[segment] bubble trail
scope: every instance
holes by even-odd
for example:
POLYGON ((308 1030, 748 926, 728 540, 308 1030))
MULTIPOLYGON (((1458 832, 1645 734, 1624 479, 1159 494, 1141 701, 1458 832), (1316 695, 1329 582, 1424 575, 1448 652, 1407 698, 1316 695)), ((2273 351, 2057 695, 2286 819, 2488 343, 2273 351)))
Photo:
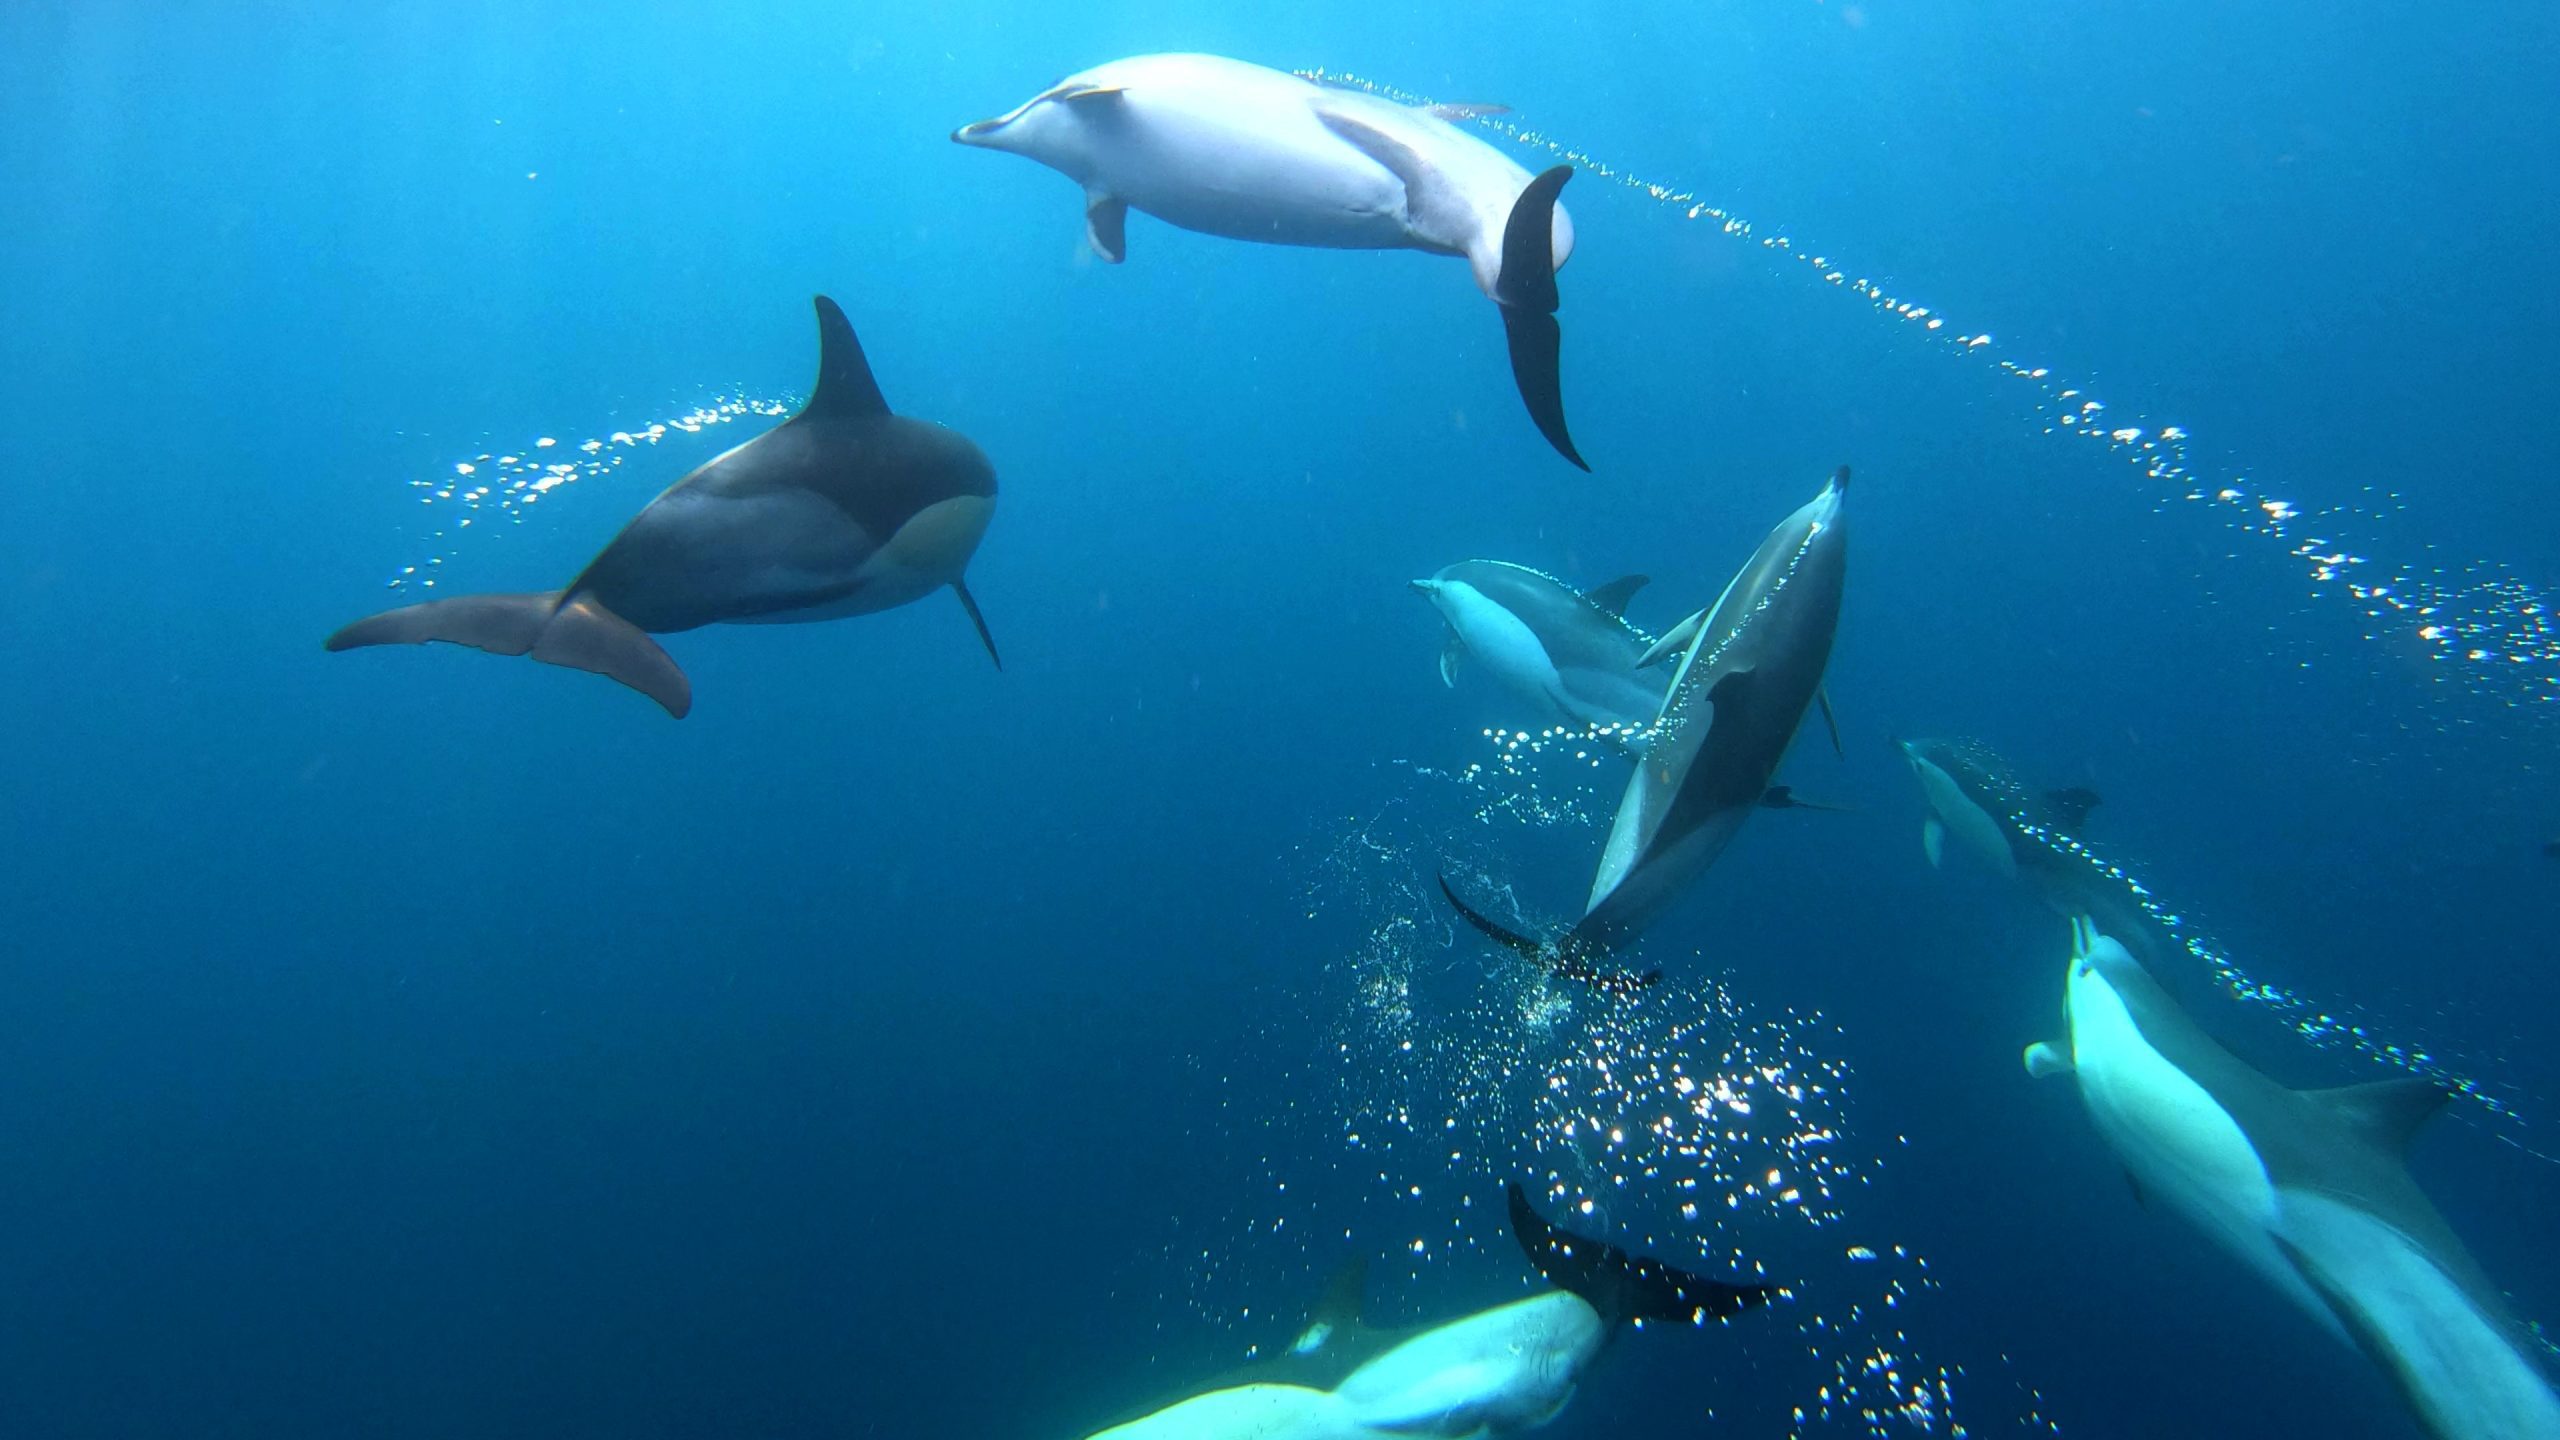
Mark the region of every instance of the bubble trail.
MULTIPOLYGON (((1738 242, 1754 246, 1824 288, 1857 298, 1879 317, 1943 353, 1979 364, 2014 382, 2045 434, 2072 438, 2101 450, 2155 484, 2161 500, 2201 505, 2228 527, 2252 536, 2299 570, 2315 590, 2355 607, 2368 641, 2412 648, 2437 667, 2435 680, 2504 705, 2547 716, 2560 704, 2560 598, 2504 565, 2488 561, 2459 562, 2452 568, 2385 561, 2341 537, 2379 524, 2383 512, 2340 502, 2308 509, 2244 472, 2210 476, 2182 426, 2114 416, 2105 401, 2041 363, 2003 353, 1988 330, 1969 330, 1849 269, 1833 252, 1773 233, 1687 189, 1646 179, 1500 114, 1471 113, 1467 119, 1524 147, 1546 152, 1738 242)), ((1427 98, 1346 72, 1318 68, 1295 72, 1318 83, 1358 89, 1407 105, 1429 104, 1427 98)), ((2407 508, 2403 497, 2389 492, 2380 497, 2392 511, 2407 508)))
POLYGON ((546 496, 577 483, 614 474, 631 454, 678 437, 698 435, 745 417, 781 418, 794 412, 799 402, 723 395, 667 420, 650 422, 575 441, 542 435, 511 451, 487 450, 450 464, 433 477, 408 481, 430 513, 433 553, 402 567, 386 580, 391 591, 437 588, 439 570, 460 552, 461 532, 484 520, 520 525, 546 496))

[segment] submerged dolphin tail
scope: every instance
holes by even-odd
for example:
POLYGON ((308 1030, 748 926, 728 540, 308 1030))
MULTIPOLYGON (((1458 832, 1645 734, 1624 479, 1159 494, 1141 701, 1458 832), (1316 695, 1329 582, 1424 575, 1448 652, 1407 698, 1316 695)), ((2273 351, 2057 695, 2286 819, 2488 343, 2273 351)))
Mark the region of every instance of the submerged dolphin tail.
POLYGON ((1636 1256, 1604 1242, 1553 1226, 1539 1216, 1516 1181, 1506 1187, 1511 1230, 1530 1264, 1545 1279, 1588 1303, 1608 1324, 1675 1319, 1700 1324, 1711 1318, 1722 1319, 1769 1301, 1778 1293, 1775 1286, 1739 1285, 1679 1270, 1658 1260, 1636 1256))
POLYGON ((1535 177, 1516 200, 1505 227, 1500 268, 1494 296, 1501 310, 1516 383, 1534 424, 1559 454, 1586 472, 1591 469, 1575 448, 1566 426, 1560 384, 1560 329, 1553 316, 1561 304, 1555 280, 1554 209, 1561 189, 1574 173, 1571 166, 1557 165, 1535 177))
POLYGON ((690 682, 667 654, 648 635, 588 596, 565 601, 557 591, 532 594, 495 594, 464 596, 394 609, 349 624, 327 638, 324 648, 333 652, 378 645, 441 642, 466 645, 499 655, 528 655, 539 662, 596 673, 615 680, 657 701, 675 718, 684 718, 690 707, 690 682))
POLYGON ((1437 875, 1438 884, 1447 902, 1464 920, 1489 939, 1552 971, 1559 977, 1587 984, 1605 993, 1624 996, 1653 985, 1662 977, 1659 968, 1638 972, 1608 967, 1596 962, 1607 953, 1604 946, 1570 932, 1551 943, 1538 940, 1505 927, 1462 901, 1444 875, 1437 875))

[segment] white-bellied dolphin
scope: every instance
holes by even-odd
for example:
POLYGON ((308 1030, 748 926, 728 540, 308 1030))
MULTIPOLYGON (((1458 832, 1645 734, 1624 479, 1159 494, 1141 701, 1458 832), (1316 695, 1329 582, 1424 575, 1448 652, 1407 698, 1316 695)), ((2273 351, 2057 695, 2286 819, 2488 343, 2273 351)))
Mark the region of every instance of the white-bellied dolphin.
POLYGON ((2098 793, 2083 786, 2039 791, 2024 783, 2005 759, 1980 741, 1968 739, 1896 741, 1918 779, 1928 811, 1922 826, 1922 849, 1931 866, 1942 865, 1948 842, 2003 877, 2021 883, 2056 913, 2067 918, 2092 916, 2102 930, 2146 954, 2155 954, 2162 931, 2125 879, 2114 874, 2079 839, 2090 812, 2102 802, 2098 793))
POLYGON ((1750 813, 1764 805, 1797 803, 1769 783, 1820 689, 1836 630, 1845 586, 1846 531, 1843 504, 1849 472, 1844 466, 1818 495, 1772 530, 1713 606, 1675 627, 1645 659, 1676 653, 1680 661, 1645 752, 1628 780, 1580 921, 1554 941, 1540 942, 1511 931, 1466 906, 1443 879, 1443 895, 1481 932, 1568 975, 1612 986, 1647 984, 1656 972, 1630 975, 1609 970, 1599 959, 1633 938, 1717 858, 1750 813))
POLYGON ((809 400, 793 418, 699 466, 652 501, 563 589, 541 593, 473 595, 407 606, 354 622, 327 638, 327 650, 444 641, 606 675, 654 699, 678 719, 690 710, 690 682, 650 636, 719 623, 787 623, 833 619, 894 608, 948 586, 957 595, 992 658, 998 653, 963 574, 993 514, 997 477, 979 447, 952 429, 890 412, 848 320, 832 299, 815 298, 820 340, 820 373, 809 400))
POLYGON ((1556 199, 1572 168, 1558 165, 1536 176, 1449 120, 1482 107, 1415 108, 1234 59, 1202 54, 1153 54, 1121 59, 1072 75, 1001 116, 964 125, 952 137, 958 143, 1019 154, 1060 171, 1085 189, 1088 242, 1105 262, 1124 260, 1126 211, 1133 207, 1195 232, 1265 243, 1334 248, 1407 248, 1468 258, 1480 289, 1500 307, 1517 385, 1535 424, 1560 455, 1587 470, 1566 429, 1560 386, 1555 272, 1572 253, 1574 227, 1556 199))
POLYGON ((1584 1373, 1622 1326, 1639 1321, 1721 1322, 1776 1295, 1775 1286, 1732 1283, 1692 1274, 1545 1223, 1515 1183, 1507 1196, 1512 1231, 1534 1268, 1556 1288, 1424 1330, 1366 1358, 1336 1357, 1357 1362, 1329 1386, 1312 1383, 1300 1367, 1289 1381, 1261 1379, 1209 1391, 1099 1432, 1091 1440, 1490 1440, 1545 1425, 1569 1404, 1584 1373))
POLYGON ((1608 738, 1629 744, 1658 714, 1668 686, 1668 657, 1643 665, 1655 638, 1627 623, 1623 613, 1629 598, 1647 582, 1643 575, 1628 575, 1585 593, 1534 569, 1501 561, 1469 560, 1446 566, 1429 578, 1409 582, 1439 612, 1449 629, 1438 667, 1444 683, 1454 685, 1461 656, 1473 656, 1501 685, 1553 719, 1603 732, 1608 738))
POLYGON ((2072 1074, 2095 1126, 2147 1196, 2156 1196, 2332 1332, 2358 1346, 2385 1370, 2431 1435, 2447 1440, 2553 1440, 2560 1435, 2560 1405, 2499 1295, 2407 1171, 2405 1156, 2412 1133, 2441 1107, 2450 1092, 2414 1077, 2307 1091, 2280 1086, 2218 1045, 2173 1001, 2129 951, 2085 921, 2078 921, 2065 984, 2066 1040, 2027 1047, 2026 1066, 2033 1075, 2072 1074))

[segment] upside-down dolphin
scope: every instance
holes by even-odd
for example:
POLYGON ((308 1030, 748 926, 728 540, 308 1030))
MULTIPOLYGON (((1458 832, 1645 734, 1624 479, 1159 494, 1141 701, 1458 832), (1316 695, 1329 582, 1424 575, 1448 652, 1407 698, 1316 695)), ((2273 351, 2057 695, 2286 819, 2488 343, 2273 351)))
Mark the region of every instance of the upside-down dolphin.
POLYGON ((1928 810, 1922 826, 1922 850, 1933 867, 1942 864, 1948 840, 2006 879, 2018 881, 2064 918, 2091 916, 2105 933, 2132 944, 2139 953, 2152 954, 2163 931, 2144 909, 2131 883, 2095 856, 2078 838, 2091 810, 2102 802, 2095 791, 2082 787, 2036 791, 2023 782, 2005 759, 1979 741, 1962 738, 1895 742, 1918 778, 1928 810))
MULTIPOLYGON (((1506 1193, 1512 1232, 1533 1267, 1556 1288, 1425 1330, 1365 1359, 1345 1353, 1354 1366, 1328 1385, 1260 1380, 1209 1391, 1097 1433, 1090 1440, 1491 1440, 1545 1425, 1569 1404, 1583 1375, 1619 1330, 1633 1321, 1721 1322, 1776 1295, 1776 1287, 1723 1281, 1682 1271, 1545 1223, 1515 1182, 1506 1193)), ((1355 1352, 1359 1346, 1337 1337, 1324 1348, 1355 1352)), ((1310 1380, 1302 1364, 1293 1368, 1299 1381, 1310 1380)))
POLYGON ((1449 627, 1439 664, 1442 681, 1453 686, 1461 656, 1473 656, 1499 683, 1552 719, 1631 738, 1658 715, 1668 686, 1667 657, 1643 664, 1655 639, 1624 620, 1625 605, 1648 578, 1631 574, 1584 593, 1529 567, 1491 560, 1466 560, 1409 584, 1430 601, 1449 627))
POLYGON ((1464 918, 1489 937, 1578 979, 1645 984, 1652 975, 1619 975, 1599 964, 1601 957, 1632 939, 1717 858, 1752 811, 1773 802, 1771 779, 1820 689, 1836 630, 1845 584, 1846 531, 1843 504, 1849 473, 1844 466, 1818 495, 1776 526, 1712 607, 1677 626, 1645 658, 1677 653, 1680 661, 1645 753, 1627 782, 1581 919, 1563 935, 1543 943, 1513 932, 1466 906, 1443 880, 1443 892, 1464 918))
POLYGON ((1481 289, 1501 310, 1517 386, 1538 430, 1565 459, 1587 470, 1567 431, 1560 388, 1557 271, 1572 252, 1574 227, 1556 197, 1573 170, 1561 165, 1534 176, 1491 145, 1449 122, 1486 107, 1415 108, 1238 60, 1203 54, 1154 54, 1121 59, 1070 76, 1009 112, 963 126, 952 137, 958 143, 1016 153, 1060 171, 1085 189, 1088 242, 1098 256, 1115 265, 1126 257, 1125 220, 1131 206, 1193 232, 1266 243, 1333 248, 1406 248, 1467 257, 1481 289))
POLYGON ((562 590, 465 596, 394 609, 350 624, 327 638, 327 650, 442 641, 603 674, 647 695, 679 719, 690 710, 690 682, 650 636, 719 623, 784 623, 827 620, 894 608, 948 586, 957 596, 993 659, 997 650, 963 574, 992 516, 997 484, 993 468, 975 444, 954 430, 890 412, 848 320, 833 300, 818 296, 820 367, 814 390, 798 415, 696 468, 652 501, 562 590))
POLYGON ((2307 1091, 2280 1086, 2218 1045, 2176 1005, 2128 949, 2079 920, 2065 984, 2066 1040, 2029 1046, 2024 1057, 2032 1075, 2073 1074, 2093 1123, 2147 1195, 2155 1195, 2334 1334, 2356 1345, 2384 1369, 2430 1434, 2445 1440, 2553 1440, 2560 1435, 2560 1404, 2493 1286, 2409 1174, 2404 1157, 2413 1132, 2447 1100, 2449 1091, 2413 1077, 2307 1091))

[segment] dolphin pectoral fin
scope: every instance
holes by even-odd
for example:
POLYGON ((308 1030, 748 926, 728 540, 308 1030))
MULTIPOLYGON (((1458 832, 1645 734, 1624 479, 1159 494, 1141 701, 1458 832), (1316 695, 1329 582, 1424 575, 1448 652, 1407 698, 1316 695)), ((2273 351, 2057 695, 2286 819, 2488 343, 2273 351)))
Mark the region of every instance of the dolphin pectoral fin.
POLYGON ((2146 1210, 2150 1209, 2147 1192, 2136 1175, 2129 1168, 2123 1172, 2130 1193, 2137 1206, 2146 1210))
POLYGON ((1001 658, 979 606, 963 580, 954 580, 951 587, 974 626, 997 669, 1002 670, 1001 658))
POLYGON ((1438 658, 1438 671, 1445 687, 1454 688, 1458 671, 1464 652, 1463 642, 1453 630, 1447 636, 1438 658))
POLYGON ((1637 668, 1641 669, 1677 660, 1694 642, 1708 613, 1703 610, 1691 615, 1663 635, 1638 659, 1637 668))
POLYGON ((2063 1047, 2051 1042, 2038 1042, 2025 1047, 2022 1058, 2026 1071, 2032 1078, 2041 1079, 2072 1073, 2075 1067, 2063 1047))
POLYGON ((2385 1154, 2396 1158, 2404 1155, 2417 1130, 2451 1100, 2453 1091, 2425 1079, 2401 1078, 2330 1088, 2301 1091, 2301 1095, 2337 1116, 2347 1127, 2385 1154))
POLYGON ((405 607, 356 621, 328 637, 324 648, 333 652, 385 644, 454 643, 501 655, 527 655, 539 662, 601 674, 654 699, 675 718, 684 718, 690 707, 689 682, 672 660, 647 634, 585 595, 564 603, 559 592, 466 596, 405 607))
POLYGON ((1799 809, 1833 813, 1854 813, 1853 807, 1799 796, 1790 786, 1781 784, 1768 787, 1759 801, 1762 807, 1772 809, 1799 809))
POLYGON ((1611 1329, 1626 1322, 1652 1320, 1700 1324, 1709 1319, 1723 1319, 1768 1302, 1780 1293, 1777 1287, 1764 1284, 1738 1284, 1684 1271, 1656 1259, 1633 1255, 1599 1239, 1550 1224, 1539 1216, 1517 1181, 1507 1184, 1507 1209, 1514 1238, 1533 1269, 1551 1283, 1585 1301, 1611 1329))
POLYGON ((1845 758, 1845 752, 1833 708, 1827 693, 1827 686, 1817 688, 1816 697, 1818 706, 1826 725, 1836 755, 1845 758))
POLYGON ((1120 264, 1125 260, 1125 225, 1128 206, 1123 199, 1100 192, 1088 192, 1086 215, 1088 242, 1095 254, 1107 263, 1120 264))
POLYGON ((1934 813, 1924 818, 1922 833, 1922 843, 1924 854, 1932 868, 1942 867, 1945 830, 1944 824, 1934 813))
POLYGON ((1584 598, 1608 614, 1623 619, 1627 605, 1635 594, 1649 583, 1650 576, 1630 573, 1585 592, 1584 598))

